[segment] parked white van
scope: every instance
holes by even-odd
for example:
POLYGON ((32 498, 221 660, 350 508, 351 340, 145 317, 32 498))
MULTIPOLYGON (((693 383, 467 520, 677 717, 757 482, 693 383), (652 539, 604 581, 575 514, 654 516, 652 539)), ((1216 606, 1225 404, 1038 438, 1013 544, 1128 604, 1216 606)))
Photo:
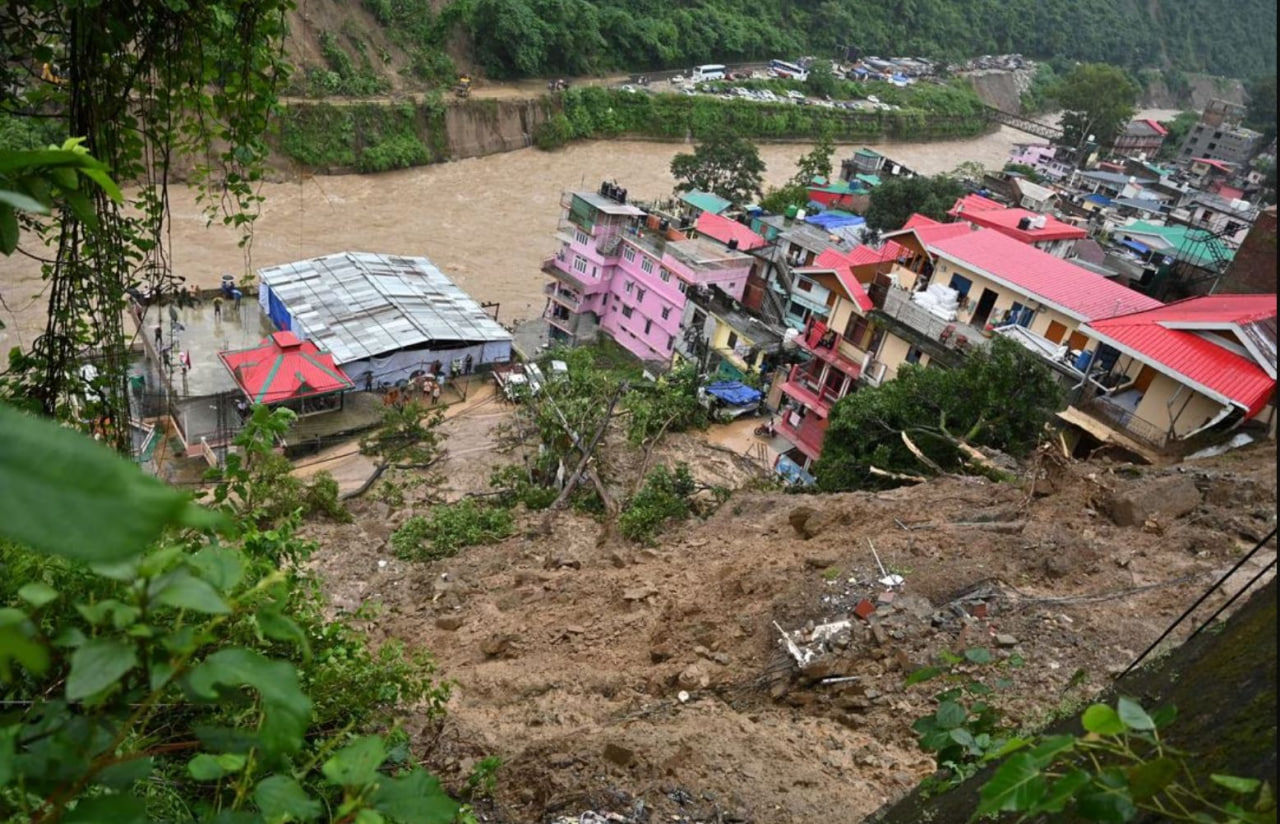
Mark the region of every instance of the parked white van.
POLYGON ((693 67, 690 79, 694 82, 721 80, 725 79, 726 66, 722 64, 706 64, 693 67))

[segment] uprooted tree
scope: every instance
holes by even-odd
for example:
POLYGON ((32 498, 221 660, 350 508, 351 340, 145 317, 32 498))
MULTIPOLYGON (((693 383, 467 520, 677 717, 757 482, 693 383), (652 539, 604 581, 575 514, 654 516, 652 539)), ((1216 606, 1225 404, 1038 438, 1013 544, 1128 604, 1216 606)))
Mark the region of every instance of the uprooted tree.
POLYGON ((718 130, 701 140, 691 153, 678 154, 671 160, 670 171, 677 181, 676 190, 682 192, 696 190, 707 191, 735 203, 748 202, 761 197, 765 165, 756 147, 751 141, 728 130, 718 130))
POLYGON ((988 473, 991 467, 977 447, 990 447, 1019 457, 1035 447, 1049 418, 1060 406, 1062 392, 1051 371, 1032 354, 1013 342, 996 337, 989 347, 971 353, 962 367, 951 370, 904 365, 895 380, 848 395, 834 405, 816 472, 818 486, 822 491, 880 488, 943 473, 988 473))

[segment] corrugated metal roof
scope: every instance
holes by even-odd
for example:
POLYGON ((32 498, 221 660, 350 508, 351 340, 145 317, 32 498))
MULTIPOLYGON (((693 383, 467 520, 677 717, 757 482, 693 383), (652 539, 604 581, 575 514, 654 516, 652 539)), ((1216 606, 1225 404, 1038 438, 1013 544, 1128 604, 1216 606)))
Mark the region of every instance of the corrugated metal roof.
POLYGON ((985 275, 1080 321, 1085 321, 1154 308, 1161 305, 1158 301, 991 229, 979 229, 965 234, 928 244, 928 251, 985 275))
POLYGON ((513 340, 511 335, 425 257, 390 256, 370 253, 346 252, 259 270, 259 276, 288 310, 295 328, 301 328, 307 338, 332 354, 336 363, 343 364, 423 344, 435 342, 492 342, 513 340))
POLYGON ((698 209, 718 214, 722 213, 731 206, 731 202, 714 194, 697 190, 693 190, 681 195, 680 200, 698 209))
POLYGON ((1109 345, 1136 353, 1142 360, 1220 401, 1234 403, 1247 409, 1252 416, 1265 406, 1275 390, 1275 380, 1254 360, 1229 349, 1196 330, 1213 328, 1209 324, 1234 325, 1243 322, 1265 325, 1269 319, 1274 337, 1275 295, 1232 295, 1190 299, 1151 310, 1092 322, 1084 329, 1109 345), (1270 318, 1257 318, 1252 313, 1240 314, 1246 303, 1258 307, 1259 301, 1270 300, 1270 318), (1181 322, 1195 324, 1196 329, 1172 329, 1167 324, 1181 322))
POLYGON ((767 241, 748 227, 728 218, 706 211, 699 215, 695 225, 699 233, 726 244, 735 238, 738 242, 738 248, 745 251, 765 246, 767 241))

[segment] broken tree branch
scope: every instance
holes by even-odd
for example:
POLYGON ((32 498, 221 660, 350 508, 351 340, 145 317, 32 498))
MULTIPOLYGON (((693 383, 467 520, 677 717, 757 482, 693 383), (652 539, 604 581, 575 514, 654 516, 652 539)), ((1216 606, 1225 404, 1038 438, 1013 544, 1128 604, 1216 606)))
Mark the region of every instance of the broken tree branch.
POLYGON ((924 483, 928 481, 926 477, 893 472, 881 469, 870 465, 869 470, 870 474, 891 479, 914 483, 924 483))
MULTIPOLYGON (((551 513, 562 508, 586 472, 588 464, 600 442, 613 416, 614 410, 619 400, 629 387, 628 383, 624 381, 613 394, 606 409, 605 414, 591 440, 583 451, 580 461, 558 496, 548 509, 543 519, 542 533, 549 533, 550 527, 551 513)), ((573 434, 569 432, 571 439, 573 434)))
POLYGON ((905 431, 900 432, 901 439, 911 453, 920 461, 933 471, 939 474, 943 474, 943 470, 938 464, 928 457, 918 448, 905 431))

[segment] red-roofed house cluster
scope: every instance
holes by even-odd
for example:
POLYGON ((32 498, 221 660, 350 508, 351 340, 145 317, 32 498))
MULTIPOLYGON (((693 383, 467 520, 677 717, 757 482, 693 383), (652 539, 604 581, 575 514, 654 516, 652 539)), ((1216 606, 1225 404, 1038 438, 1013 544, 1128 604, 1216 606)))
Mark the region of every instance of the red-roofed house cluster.
POLYGON ((1083 229, 1040 212, 1008 207, 975 193, 957 200, 947 224, 918 214, 871 244, 861 217, 836 210, 769 215, 756 207, 730 207, 703 193, 689 193, 673 208, 632 206, 634 215, 598 195, 578 193, 569 202, 561 250, 544 268, 558 281, 548 288, 548 319, 565 339, 579 339, 584 326, 601 328, 645 360, 689 361, 721 380, 755 373, 765 382, 783 447, 775 465, 791 480, 810 483, 833 406, 850 393, 894 379, 906 366, 953 368, 1000 336, 1038 354, 1068 390, 1071 404, 1060 416, 1074 438, 1109 441, 1146 456, 1204 432, 1228 430, 1245 420, 1260 419, 1275 427, 1276 295, 1204 297, 1167 305, 1066 255, 1087 236, 1083 229), (639 332, 661 323, 665 345, 639 332), (648 292, 664 302, 651 308, 642 298, 648 292), (651 255, 650 267, 627 262, 651 255))

